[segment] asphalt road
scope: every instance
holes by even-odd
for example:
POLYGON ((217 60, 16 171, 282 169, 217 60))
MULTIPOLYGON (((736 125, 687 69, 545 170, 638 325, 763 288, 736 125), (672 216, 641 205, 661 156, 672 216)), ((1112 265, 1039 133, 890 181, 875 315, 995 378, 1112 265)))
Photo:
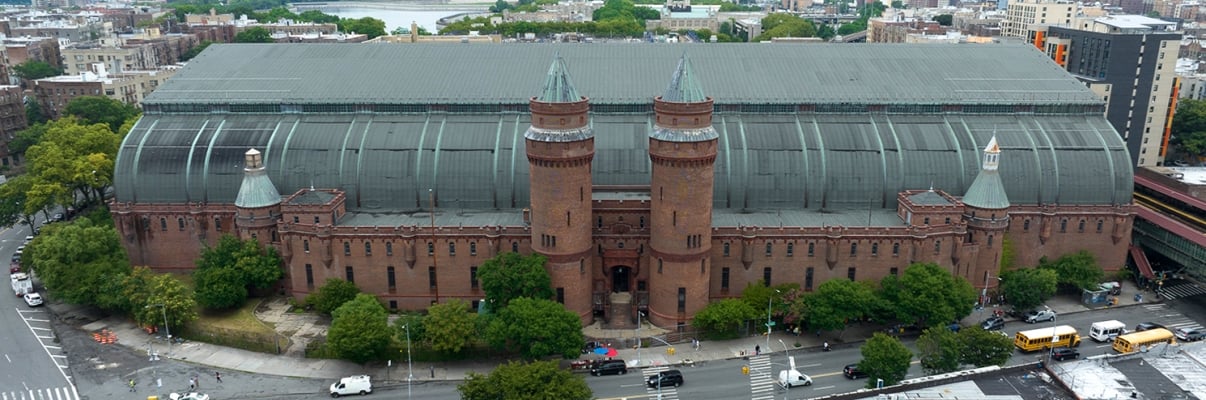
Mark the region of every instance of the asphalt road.
MULTIPOLYGON (((21 298, 14 295, 10 287, 5 287, 0 293, 0 339, 0 350, 5 358, 0 361, 0 398, 11 399, 78 399, 71 384, 66 359, 52 332, 48 314, 44 308, 31 308, 21 298)), ((19 225, 0 232, 0 255, 7 262, 29 233, 29 226, 19 225)))
MULTIPOLYGON (((865 387, 869 382, 865 379, 850 380, 841 373, 843 366, 859 361, 861 357, 858 347, 847 347, 825 352, 814 350, 791 350, 798 370, 813 379, 813 385, 793 388, 786 392, 775 383, 778 372, 784 369, 787 359, 782 351, 741 359, 709 361, 688 367, 677 367, 684 373, 684 386, 662 391, 663 399, 719 400, 724 399, 804 399, 849 392, 865 387), (750 364, 751 372, 748 376, 742 374, 741 367, 750 364)), ((1119 308, 1109 308, 1088 312, 1069 314, 1054 321, 1059 325, 1071 325, 1080 331, 1083 341, 1079 349, 1082 358, 1097 355, 1114 353, 1110 343, 1097 343, 1087 337, 1088 328, 1093 322, 1116 319, 1132 327, 1141 322, 1156 322, 1170 327, 1201 326, 1202 317, 1206 317, 1206 296, 1197 296, 1168 303, 1119 308)), ((657 391, 643 386, 644 377, 654 373, 650 368, 644 371, 632 370, 629 374, 599 377, 586 376, 587 382, 599 399, 657 399, 657 391)), ((1045 358, 1046 352, 1023 353, 1015 350, 1007 365, 1035 363, 1045 358)), ((1005 326, 1004 331, 1011 336, 1018 331, 1054 326, 1051 322, 1035 324, 1012 322, 1005 326)), ((922 371, 915 357, 906 379, 923 376, 922 371)), ((914 339, 904 339, 905 345, 915 352, 914 339)))

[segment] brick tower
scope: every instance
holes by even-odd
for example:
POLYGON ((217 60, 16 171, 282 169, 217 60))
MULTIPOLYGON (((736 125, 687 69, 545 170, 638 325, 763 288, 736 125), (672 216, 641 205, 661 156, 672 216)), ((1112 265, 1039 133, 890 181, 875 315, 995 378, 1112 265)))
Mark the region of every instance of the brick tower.
POLYGON ((659 327, 670 328, 686 324, 691 317, 707 305, 709 298, 711 230, 714 176, 713 165, 717 154, 718 134, 712 126, 713 99, 705 96, 692 71, 688 58, 684 55, 680 60, 665 94, 654 99, 655 123, 650 135, 649 152, 652 164, 650 216, 650 280, 649 320, 659 327))
POLYGON ((261 153, 254 149, 249 149, 245 154, 244 178, 242 182, 235 201, 237 211, 235 221, 240 238, 244 240, 254 238, 262 245, 267 246, 279 242, 277 230, 277 223, 281 213, 281 196, 268 176, 264 166, 261 153))
POLYGON ((984 297, 993 288, 997 287, 1003 244, 1009 224, 1008 210, 1010 206, 1003 184, 998 173, 998 167, 1001 150, 994 135, 985 148, 982 168, 962 199, 965 206, 963 219, 967 226, 967 234, 963 241, 962 251, 957 247, 952 254, 952 263, 958 271, 964 271, 965 276, 974 287, 980 289, 981 301, 987 301, 984 297))
POLYGON ((592 236, 590 221, 592 217, 592 187, 591 164, 594 153, 594 134, 588 123, 589 99, 579 95, 571 82, 563 59, 556 57, 549 70, 541 94, 530 99, 531 125, 525 134, 525 146, 530 168, 531 226, 532 250, 549 258, 546 268, 550 273, 554 290, 567 309, 578 314, 584 324, 591 321, 590 287, 592 236))

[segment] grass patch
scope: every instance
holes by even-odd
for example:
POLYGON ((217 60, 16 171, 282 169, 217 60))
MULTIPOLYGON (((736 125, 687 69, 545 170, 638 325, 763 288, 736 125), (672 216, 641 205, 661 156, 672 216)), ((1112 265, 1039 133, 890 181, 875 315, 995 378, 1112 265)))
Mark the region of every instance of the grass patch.
POLYGON ((289 339, 278 334, 273 327, 257 319, 254 314, 255 310, 264 299, 249 299, 242 307, 228 310, 199 310, 199 318, 186 326, 181 336, 187 339, 264 353, 278 354, 289 346, 289 339))

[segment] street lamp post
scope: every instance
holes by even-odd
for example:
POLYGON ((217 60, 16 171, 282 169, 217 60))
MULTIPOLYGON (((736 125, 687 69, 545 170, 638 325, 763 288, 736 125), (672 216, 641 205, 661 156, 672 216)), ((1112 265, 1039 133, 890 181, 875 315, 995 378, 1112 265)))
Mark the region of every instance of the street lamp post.
POLYGON ((1047 360, 1046 365, 1049 366, 1055 349, 1055 344, 1058 340, 1057 333, 1057 316, 1053 310, 1046 306, 1043 307, 1047 310, 1052 312, 1052 335, 1050 343, 1049 350, 1047 354, 1047 360))
POLYGON ((410 340, 408 324, 406 324, 403 326, 406 332, 407 346, 408 375, 407 381, 408 399, 412 398, 411 397, 411 382, 413 378, 413 371, 411 359, 411 344, 410 340))
POLYGON ((168 344, 168 350, 166 356, 170 357, 171 353, 172 338, 170 332, 170 328, 168 325, 168 320, 166 316, 166 307, 164 303, 159 303, 157 304, 147 305, 146 308, 150 308, 154 306, 161 307, 164 323, 165 332, 168 344))
POLYGON ((640 335, 641 322, 641 318, 644 314, 638 310, 638 318, 636 330, 637 352, 637 366, 639 367, 641 363, 641 353, 642 341, 640 335))
MULTIPOLYGON (((773 323, 771 319, 772 303, 774 295, 768 296, 768 309, 767 313, 766 334, 766 349, 770 352, 770 337, 772 329, 773 323)), ((776 294, 780 293, 779 289, 774 291, 775 295, 776 294)))
MULTIPOLYGON (((991 274, 986 272, 985 277, 984 287, 982 289, 981 302, 981 306, 987 308, 990 302, 987 293, 988 285, 989 287, 990 278, 994 278, 991 274)), ((999 277, 995 277, 998 281, 1002 279, 999 277)))

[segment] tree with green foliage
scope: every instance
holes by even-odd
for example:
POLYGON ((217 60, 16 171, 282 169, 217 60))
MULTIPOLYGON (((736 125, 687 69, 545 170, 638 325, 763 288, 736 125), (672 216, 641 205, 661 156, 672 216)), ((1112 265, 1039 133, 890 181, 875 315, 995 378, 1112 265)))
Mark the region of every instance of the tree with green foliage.
POLYGON ((953 20, 953 15, 949 14, 943 14, 932 17, 932 20, 938 22, 940 26, 952 26, 953 20))
POLYGON ((692 325, 701 329, 712 339, 731 339, 739 336, 739 328, 746 321, 758 318, 761 314, 747 303, 739 299, 725 299, 710 303, 701 310, 696 313, 692 321, 692 325))
POLYGON ((101 123, 109 127, 112 132, 116 133, 127 120, 138 118, 142 113, 137 107, 102 96, 81 96, 70 100, 64 109, 64 115, 72 115, 78 118, 82 125, 101 123))
POLYGON ((180 56, 180 61, 185 62, 190 60, 194 58, 207 48, 215 42, 205 40, 195 46, 191 48, 180 56))
POLYGON ((882 379, 884 387, 894 385, 903 380, 907 373, 913 356, 910 350, 896 338, 877 332, 860 347, 862 358, 858 365, 859 370, 867 374, 869 378, 866 388, 875 388, 878 379, 882 379))
POLYGON ((49 119, 42 110, 40 103, 35 99, 31 98, 25 100, 24 105, 28 124, 33 125, 43 124, 49 121, 49 119))
POLYGON ((318 312, 329 315, 336 309, 343 304, 355 298, 362 291, 352 282, 335 278, 328 278, 324 284, 316 291, 307 296, 305 300, 306 304, 313 307, 318 312))
POLYGON ((495 368, 488 376, 470 371, 463 383, 457 385, 457 389, 463 400, 530 399, 588 400, 593 398, 593 393, 582 376, 558 367, 557 362, 545 361, 537 361, 525 363, 513 361, 495 368))
POLYGON ((198 318, 197 305, 187 286, 173 275, 167 274, 154 274, 146 267, 137 267, 127 278, 124 282, 126 286, 122 292, 131 295, 128 299, 130 303, 130 313, 139 324, 157 326, 165 322, 169 324, 168 329, 177 329, 198 318))
POLYGON ((543 255, 535 254, 526 256, 511 252, 504 252, 483 262, 478 271, 478 278, 485 296, 485 301, 496 311, 507 307, 510 302, 517 298, 524 297, 539 299, 550 299, 553 295, 551 278, 544 266, 548 260, 543 255))
POLYGON ((810 329, 823 330, 844 330, 848 321, 858 320, 871 313, 878 300, 871 282, 856 282, 844 279, 831 279, 818 286, 817 291, 804 297, 803 305, 807 310, 805 319, 810 329))
POLYGON ((6 184, 0 185, 0 226, 12 226, 18 224, 30 225, 40 208, 36 208, 29 212, 31 206, 38 206, 30 203, 27 195, 35 182, 36 178, 28 174, 23 174, 9 179, 6 184))
POLYGON ((30 147, 40 142, 48 129, 48 125, 43 123, 29 125, 31 126, 16 132, 13 139, 8 143, 8 149, 10 153, 24 154, 30 147))
POLYGON ((197 267, 193 272, 196 285, 195 299, 201 306, 212 309, 225 309, 240 306, 246 301, 250 288, 266 289, 284 277, 280 266, 282 262, 274 247, 262 247, 256 239, 240 240, 232 235, 223 235, 214 247, 205 246, 196 262, 197 267))
POLYGON ((510 3, 504 0, 497 0, 494 5, 489 8, 490 13, 501 13, 506 10, 514 8, 510 3))
POLYGON ((29 81, 62 75, 62 69, 57 68, 46 62, 32 59, 11 67, 14 75, 22 79, 29 81))
POLYGON ((343 304, 332 313, 332 321, 327 337, 327 346, 341 358, 361 364, 384 356, 391 339, 391 331, 388 326, 388 313, 374 296, 362 293, 357 295, 354 299, 343 304))
POLYGON ((1010 358, 1014 350, 1013 338, 998 332, 986 331, 977 326, 961 329, 957 336, 960 343, 961 353, 960 363, 969 364, 978 368, 994 365, 1004 365, 1010 358))
POLYGON ((1058 276, 1054 269, 1039 268, 1008 270, 1001 275, 1001 291, 1009 303, 1017 310, 1030 310, 1042 304, 1056 293, 1058 276))
POLYGON ((364 34, 370 39, 386 35, 385 22, 381 20, 370 17, 364 17, 359 19, 343 18, 337 24, 340 32, 364 34))
POLYGON ((900 276, 890 275, 881 280, 881 297, 893 308, 898 319, 903 322, 917 324, 923 327, 934 326, 943 326, 969 315, 979 295, 967 280, 961 277, 952 275, 949 271, 933 263, 910 264, 900 276))
POLYGON ((782 13, 773 13, 762 19, 763 33, 752 40, 754 42, 767 41, 773 38, 786 37, 793 37, 797 38, 812 37, 816 37, 816 30, 812 22, 792 14, 782 13))
POLYGON ((771 305, 775 316, 782 316, 786 310, 787 306, 784 301, 784 297, 789 293, 800 289, 799 283, 787 283, 773 286, 769 286, 759 283, 749 283, 743 291, 740 298, 755 309, 761 309, 771 305))
MULTIPOLYGON (((409 332, 409 339, 414 342, 421 342, 426 341, 426 328, 425 323, 426 317, 418 313, 404 313, 395 320, 393 325, 395 338, 399 341, 405 341, 409 332)), ((475 318, 475 324, 480 322, 485 318, 475 318)))
POLYGON ((1181 151, 1198 160, 1206 158, 1206 100, 1179 99, 1171 126, 1171 134, 1170 143, 1181 151))
MULTIPOLYGON (((485 337, 493 347, 518 353, 526 359, 536 359, 552 355, 560 355, 566 359, 578 357, 584 340, 581 329, 581 323, 577 314, 566 310, 562 304, 550 300, 521 297, 513 300, 503 309, 499 311, 497 317, 490 321, 485 337)), ((428 335, 432 334, 429 326, 428 335)))
POLYGON ((1097 290, 1104 274, 1091 253, 1083 250, 1079 252, 1062 256, 1053 262, 1048 262, 1044 259, 1038 268, 1054 270, 1058 277, 1058 282, 1059 289, 1065 292, 1078 294, 1082 290, 1097 290))
POLYGON ((273 43, 274 41, 269 31, 263 27, 255 26, 237 33, 234 39, 234 43, 273 43))
POLYGON ((318 23, 337 23, 341 17, 334 15, 326 14, 318 10, 308 10, 298 14, 297 20, 318 23))
POLYGON ((956 333, 945 327, 926 328, 916 342, 920 363, 926 374, 931 375, 952 372, 959 369, 962 355, 962 345, 956 333))
POLYGON ((57 298, 68 303, 100 306, 96 300, 104 297, 103 288, 110 287, 105 283, 112 279, 119 279, 129 274, 131 269, 115 227, 97 225, 88 219, 79 219, 69 223, 60 223, 46 226, 37 240, 26 247, 22 259, 23 264, 30 266, 46 289, 57 298))
POLYGON ((469 345, 471 340, 476 337, 475 320, 477 315, 470 312, 470 304, 460 299, 453 299, 447 302, 436 304, 428 308, 428 314, 425 320, 426 340, 433 350, 450 353, 458 353, 469 345))
POLYGON ((104 189, 112 184, 114 166, 120 138, 105 125, 81 125, 75 117, 66 117, 46 124, 45 130, 37 144, 31 145, 25 152, 29 167, 29 173, 34 179, 27 196, 26 209, 40 211, 49 219, 49 210, 55 205, 77 205, 77 199, 82 199, 84 203, 99 203, 103 197, 104 189))

